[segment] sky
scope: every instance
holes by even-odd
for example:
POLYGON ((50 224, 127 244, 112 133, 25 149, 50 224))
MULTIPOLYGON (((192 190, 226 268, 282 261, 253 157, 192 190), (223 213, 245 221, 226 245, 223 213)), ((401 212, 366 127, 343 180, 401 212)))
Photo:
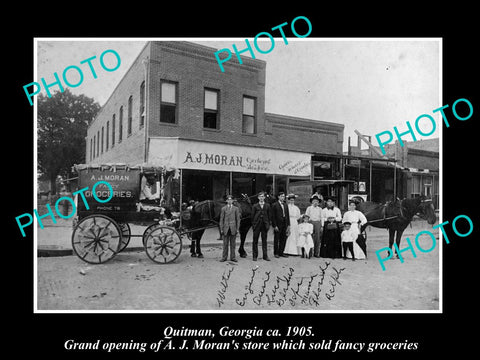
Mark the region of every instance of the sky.
MULTIPOLYGON (((401 132, 407 130, 406 120, 414 127, 415 121, 421 114, 429 114, 440 124, 440 114, 431 112, 441 106, 441 41, 435 38, 417 39, 413 38, 401 39, 382 38, 378 39, 310 38, 288 38, 288 44, 281 38, 276 38, 273 50, 267 54, 261 54, 254 49, 256 58, 266 61, 266 90, 265 108, 266 112, 344 124, 344 152, 347 146, 348 136, 352 137, 352 146, 357 144, 355 129, 365 135, 374 135, 387 130, 392 132, 395 125, 401 132)), ((69 89, 76 94, 84 94, 95 99, 100 105, 104 104, 148 40, 163 40, 158 38, 152 39, 67 39, 47 39, 37 38, 37 71, 35 81, 39 82, 43 76, 48 84, 54 81, 53 73, 57 72, 60 77, 66 67, 72 65, 80 66, 84 74, 83 82, 77 87, 69 89), (100 54, 109 49, 115 50, 121 58, 121 65, 116 71, 108 72, 103 70, 99 62, 100 54), (83 60, 96 56, 92 62, 98 77, 93 78, 87 64, 79 64, 83 60)), ((233 52, 232 43, 240 50, 245 48, 245 38, 231 38, 218 40, 189 38, 189 41, 219 49, 228 48, 233 52)), ((432 126, 425 117, 418 124, 426 134, 432 126)), ((69 70, 68 80, 73 84, 79 80, 75 70, 69 70)), ((107 66, 115 66, 115 59, 109 52, 104 59, 107 66)), ((258 42, 260 48, 265 50, 272 46, 267 38, 258 42)), ((427 138, 439 137, 442 126, 437 126, 437 131, 427 138)), ((418 140, 428 137, 417 136, 418 140)), ((243 56, 251 56, 246 51, 243 56)))

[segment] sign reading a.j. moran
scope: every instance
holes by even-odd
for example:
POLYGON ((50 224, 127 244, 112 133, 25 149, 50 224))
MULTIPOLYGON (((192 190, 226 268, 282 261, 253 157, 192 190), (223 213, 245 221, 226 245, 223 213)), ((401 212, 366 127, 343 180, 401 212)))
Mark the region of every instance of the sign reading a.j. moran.
POLYGON ((177 139, 154 138, 150 140, 149 155, 149 162, 157 165, 170 166, 187 169, 242 172, 259 173, 295 176, 310 176, 311 170, 311 154, 281 150, 220 144, 177 139))

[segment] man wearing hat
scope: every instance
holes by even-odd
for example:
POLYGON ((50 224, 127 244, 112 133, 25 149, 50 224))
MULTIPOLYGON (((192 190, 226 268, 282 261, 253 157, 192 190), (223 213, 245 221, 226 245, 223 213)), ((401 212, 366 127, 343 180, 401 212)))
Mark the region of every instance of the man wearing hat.
POLYGON ((316 257, 320 257, 320 249, 322 230, 322 209, 320 206, 320 199, 315 193, 310 199, 311 205, 306 210, 305 214, 310 218, 310 222, 313 226, 314 230, 313 231, 313 238, 314 246, 313 255, 316 257))
POLYGON ((278 199, 272 206, 272 225, 274 228, 274 255, 276 258, 283 257, 288 257, 284 252, 287 237, 287 233, 289 233, 290 221, 289 210, 287 204, 284 203, 285 199, 285 192, 279 192, 277 198, 278 199))
POLYGON ((223 250, 221 262, 226 261, 228 256, 228 249, 230 246, 230 261, 237 262, 235 255, 235 244, 236 236, 239 230, 241 219, 240 212, 239 208, 233 205, 233 195, 227 195, 226 200, 228 204, 221 209, 219 225, 220 231, 223 236, 223 250))
POLYGON ((265 200, 265 193, 261 191, 258 195, 259 202, 253 205, 252 210, 252 219, 253 239, 252 246, 253 260, 256 261, 258 256, 258 240, 260 233, 262 240, 262 245, 263 259, 267 261, 271 261, 268 257, 267 250, 267 233, 270 225, 271 217, 271 209, 269 204, 265 200))

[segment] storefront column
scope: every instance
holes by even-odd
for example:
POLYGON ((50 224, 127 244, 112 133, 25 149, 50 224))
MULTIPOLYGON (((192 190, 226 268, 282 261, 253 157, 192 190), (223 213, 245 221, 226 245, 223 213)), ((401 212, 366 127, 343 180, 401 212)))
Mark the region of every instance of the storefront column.
POLYGON ((371 201, 372 201, 372 162, 373 161, 369 160, 369 195, 368 200, 371 201))
POLYGON ((230 170, 229 185, 229 194, 232 195, 233 193, 233 174, 230 170))
POLYGON ((183 196, 182 198, 183 190, 183 173, 182 169, 179 169, 180 177, 179 181, 179 185, 180 191, 179 190, 180 196, 179 194, 180 200, 179 199, 180 205, 180 209, 179 207, 180 213, 180 229, 182 226, 182 214, 183 196))
POLYGON ((396 194, 396 170, 397 166, 395 162, 394 164, 394 179, 393 183, 394 181, 393 188, 393 201, 395 201, 397 197, 396 194))

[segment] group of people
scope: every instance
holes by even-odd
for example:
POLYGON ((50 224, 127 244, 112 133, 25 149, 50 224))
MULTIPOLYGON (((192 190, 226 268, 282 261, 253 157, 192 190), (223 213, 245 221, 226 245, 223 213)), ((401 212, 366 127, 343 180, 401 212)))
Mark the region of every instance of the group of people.
MULTIPOLYGON (((268 231, 271 225, 274 231, 273 252, 275 258, 294 256, 300 256, 308 259, 312 257, 366 259, 365 247, 361 245, 361 227, 367 223, 366 216, 357 210, 355 201, 349 201, 349 210, 342 216, 339 208, 335 206, 334 197, 327 197, 325 202, 321 194, 315 193, 310 198, 311 204, 302 215, 295 203, 296 195, 280 192, 273 203, 265 202, 265 192, 259 192, 258 197, 258 202, 253 205, 251 218, 253 231, 252 254, 253 262, 258 260, 258 241, 261 236, 262 260, 270 261, 267 249, 267 237, 268 231)), ((235 253, 235 244, 236 236, 239 230, 241 218, 240 209, 233 205, 234 198, 229 194, 226 200, 228 204, 221 209, 219 228, 223 239, 223 251, 221 261, 226 261, 230 249, 230 261, 236 262, 235 253)))

